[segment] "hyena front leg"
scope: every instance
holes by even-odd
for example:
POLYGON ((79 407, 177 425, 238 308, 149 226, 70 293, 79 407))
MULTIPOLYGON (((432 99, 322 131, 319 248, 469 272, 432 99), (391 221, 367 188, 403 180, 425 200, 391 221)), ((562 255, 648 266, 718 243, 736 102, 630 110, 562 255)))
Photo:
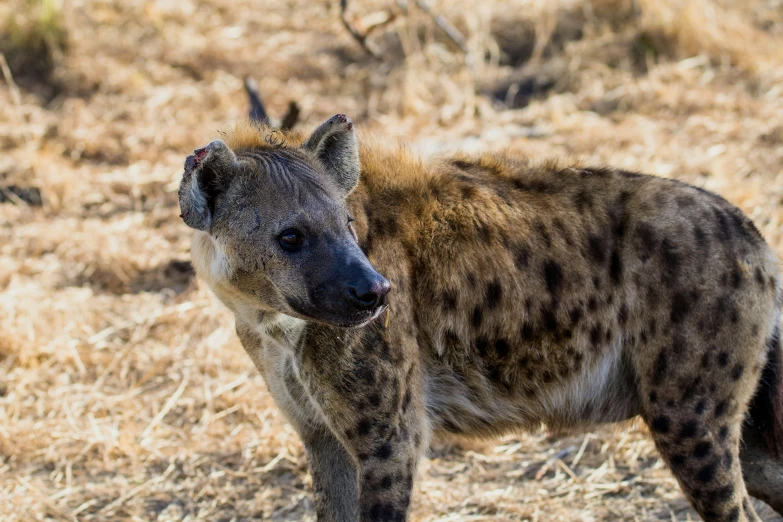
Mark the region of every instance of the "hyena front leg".
POLYGON ((315 405, 298 375, 294 356, 281 350, 264 350, 263 342, 254 329, 238 323, 237 333, 245 348, 264 378, 275 401, 299 435, 306 449, 313 481, 317 518, 319 522, 358 522, 358 497, 357 468, 354 457, 347 452, 343 444, 334 435, 315 405))
POLYGON ((335 359, 335 365, 324 364, 322 353, 318 367, 304 362, 302 376, 311 394, 322 410, 334 434, 342 443, 357 465, 358 491, 359 495, 357 511, 360 522, 404 522, 407 518, 418 459, 426 438, 420 369, 417 361, 383 359, 377 353, 390 353, 387 346, 376 347, 364 346, 348 348, 335 359))
POLYGON ((343 444, 327 429, 323 429, 302 434, 302 438, 306 449, 312 477, 317 518, 318 522, 356 522, 358 518, 358 497, 357 468, 352 457, 346 450, 343 444))

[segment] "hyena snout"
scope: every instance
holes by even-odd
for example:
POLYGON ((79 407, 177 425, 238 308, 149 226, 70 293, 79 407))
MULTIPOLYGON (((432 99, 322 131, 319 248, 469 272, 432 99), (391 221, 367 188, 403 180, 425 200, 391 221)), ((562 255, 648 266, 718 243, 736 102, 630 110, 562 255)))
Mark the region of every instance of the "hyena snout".
POLYGON ((362 311, 367 311, 376 309, 386 304, 386 297, 391 288, 390 282, 385 278, 376 272, 372 271, 367 273, 358 274, 349 284, 346 293, 346 299, 351 306, 362 311))

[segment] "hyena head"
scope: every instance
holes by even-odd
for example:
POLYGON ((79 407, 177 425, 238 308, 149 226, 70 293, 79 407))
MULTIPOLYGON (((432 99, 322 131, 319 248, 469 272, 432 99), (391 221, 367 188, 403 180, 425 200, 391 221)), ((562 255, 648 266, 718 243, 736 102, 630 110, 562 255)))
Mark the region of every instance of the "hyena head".
POLYGON ((361 325, 378 316, 385 305, 390 283, 374 269, 358 245, 344 198, 358 185, 360 169, 357 141, 350 120, 338 114, 323 124, 299 147, 253 147, 232 149, 222 141, 214 141, 187 158, 178 194, 183 219, 187 225, 197 230, 193 245, 193 261, 197 271, 229 307, 275 311, 296 317, 345 327, 361 325))

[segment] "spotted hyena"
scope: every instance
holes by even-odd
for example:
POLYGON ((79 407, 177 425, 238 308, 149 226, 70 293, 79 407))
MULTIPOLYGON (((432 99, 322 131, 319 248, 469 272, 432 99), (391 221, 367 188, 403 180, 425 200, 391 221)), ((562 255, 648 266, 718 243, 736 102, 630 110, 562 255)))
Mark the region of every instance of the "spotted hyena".
POLYGON ((715 194, 679 182, 610 168, 588 168, 502 155, 460 156, 425 163, 402 148, 365 137, 359 145, 351 121, 337 114, 307 137, 266 127, 240 126, 223 141, 214 141, 187 158, 179 196, 184 222, 196 230, 191 253, 198 275, 235 314, 237 333, 277 402, 303 440, 312 469, 318 521, 406 521, 418 463, 432 434, 449 433, 483 437, 544 426, 560 430, 588 427, 642 416, 656 445, 696 510, 708 521, 758 521, 748 494, 761 498, 783 514, 783 374, 780 339, 781 290, 777 259, 753 224, 740 211, 715 194))

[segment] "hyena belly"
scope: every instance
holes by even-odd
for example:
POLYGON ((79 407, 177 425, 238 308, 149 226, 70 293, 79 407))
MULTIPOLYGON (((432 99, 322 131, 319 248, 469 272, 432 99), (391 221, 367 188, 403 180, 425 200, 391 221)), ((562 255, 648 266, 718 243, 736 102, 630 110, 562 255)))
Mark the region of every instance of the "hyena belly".
POLYGON ((604 351, 586 359, 575 355, 591 350, 592 345, 584 346, 589 340, 574 340, 570 347, 548 345, 509 347, 519 352, 529 354, 523 365, 531 368, 512 373, 490 360, 472 360, 458 363, 440 358, 430 360, 427 370, 427 411, 434 429, 459 434, 482 436, 498 434, 517 429, 534 429, 543 424, 552 429, 587 427, 597 423, 623 421, 639 414, 640 408, 634 384, 634 371, 623 354, 623 339, 609 341, 604 351), (556 350, 562 350, 564 357, 552 356, 556 350))

